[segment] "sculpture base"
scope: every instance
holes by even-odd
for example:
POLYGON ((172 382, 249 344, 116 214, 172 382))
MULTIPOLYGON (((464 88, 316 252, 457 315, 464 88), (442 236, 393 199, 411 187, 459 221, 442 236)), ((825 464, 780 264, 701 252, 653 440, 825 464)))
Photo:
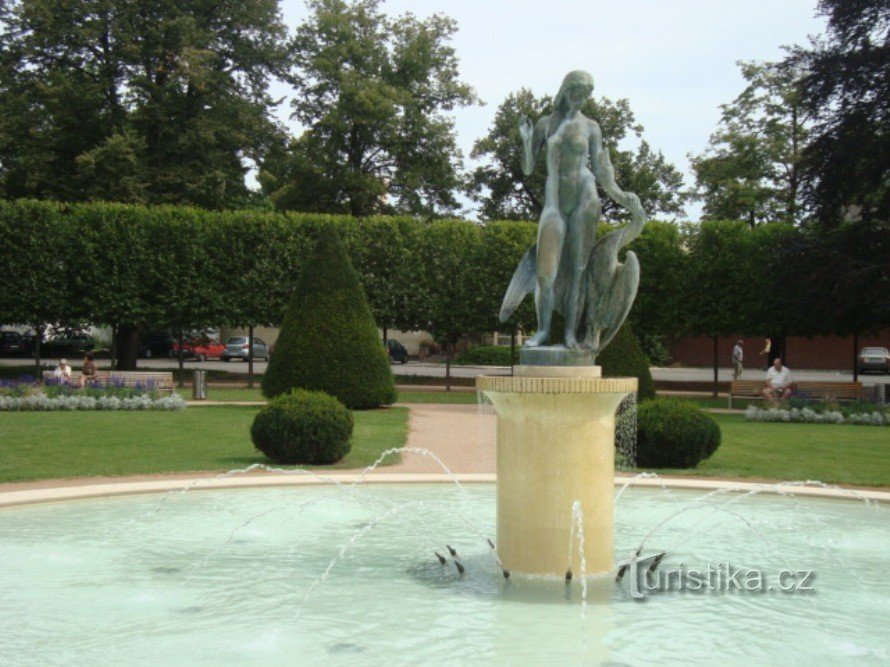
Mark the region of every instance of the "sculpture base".
POLYGON ((543 366, 593 366, 595 362, 595 355, 589 350, 581 348, 568 348, 564 346, 540 346, 536 347, 522 347, 519 354, 520 365, 543 366))
POLYGON ((614 422, 615 411, 623 398, 637 389, 636 378, 591 378, 579 368, 577 377, 503 376, 477 378, 477 386, 492 402, 497 413, 497 549, 506 569, 520 574, 564 576, 567 570, 580 575, 580 542, 576 536, 570 556, 574 503, 580 503, 584 540, 585 574, 609 572, 613 566, 614 422))

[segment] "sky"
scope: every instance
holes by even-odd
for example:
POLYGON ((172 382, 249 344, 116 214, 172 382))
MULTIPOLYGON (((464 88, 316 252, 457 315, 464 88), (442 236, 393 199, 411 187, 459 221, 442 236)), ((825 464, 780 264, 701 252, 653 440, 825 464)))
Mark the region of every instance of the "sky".
MULTIPOLYGON (((459 29, 452 43, 460 60, 461 79, 472 85, 485 104, 455 111, 457 141, 468 167, 473 166, 468 156, 475 140, 487 134, 497 107, 509 93, 526 86, 537 95, 555 94, 563 77, 569 70, 584 69, 594 76, 596 97, 627 98, 637 119, 644 127, 643 137, 683 172, 686 187, 694 183, 687 154, 702 152, 719 120, 719 105, 732 101, 745 86, 736 63, 740 60, 776 60, 782 57, 781 45, 806 44, 809 36, 824 32, 825 20, 815 15, 817 0, 389 0, 383 3, 384 12, 394 15, 410 12, 421 18, 441 12, 457 20, 459 29)), ((303 0, 282 0, 284 21, 292 30, 308 14, 303 0)), ((286 103, 279 110, 279 117, 296 130, 286 103)), ((275 96, 288 96, 289 87, 278 83, 271 89, 275 96)), ((700 204, 687 205, 687 218, 697 220, 700 204)))

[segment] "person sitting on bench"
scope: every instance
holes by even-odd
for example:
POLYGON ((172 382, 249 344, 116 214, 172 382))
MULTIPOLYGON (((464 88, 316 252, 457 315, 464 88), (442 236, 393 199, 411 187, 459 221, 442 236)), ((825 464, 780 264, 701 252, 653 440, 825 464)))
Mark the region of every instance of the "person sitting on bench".
POLYGON ((772 365, 768 370, 766 374, 766 385, 762 391, 763 396, 769 403, 774 405, 780 400, 785 400, 791 397, 793 388, 790 370, 782 365, 782 358, 776 357, 772 365))

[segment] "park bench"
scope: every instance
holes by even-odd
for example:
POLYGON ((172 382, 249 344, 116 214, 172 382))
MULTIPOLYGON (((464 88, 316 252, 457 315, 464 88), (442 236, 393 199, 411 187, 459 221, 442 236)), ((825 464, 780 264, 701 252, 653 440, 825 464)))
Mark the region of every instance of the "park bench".
MULTIPOLYGON (((861 382, 830 382, 804 381, 794 383, 792 398, 823 399, 829 397, 842 401, 861 400, 863 387, 861 382)), ((763 399, 762 391, 765 386, 765 380, 754 381, 750 380, 732 380, 728 400, 728 408, 732 408, 733 397, 748 399, 763 399)))
MULTIPOLYGON (((164 392, 173 392, 175 386, 172 372, 168 371, 113 371, 101 370, 96 373, 95 380, 104 385, 109 385, 115 383, 129 387, 134 387, 138 385, 146 386, 151 385, 154 389, 164 392)), ((52 379, 54 375, 54 371, 43 371, 44 381, 52 379)), ((82 374, 77 371, 72 371, 72 382, 77 382, 82 374)))

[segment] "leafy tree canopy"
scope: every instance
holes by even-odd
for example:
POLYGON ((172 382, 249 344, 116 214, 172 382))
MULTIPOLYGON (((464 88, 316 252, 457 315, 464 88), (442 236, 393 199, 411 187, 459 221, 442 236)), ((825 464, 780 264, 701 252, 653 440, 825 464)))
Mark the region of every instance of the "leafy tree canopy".
POLYGON ((816 118, 812 138, 803 155, 806 199, 823 222, 834 222, 845 216, 865 221, 881 221, 885 234, 890 212, 890 66, 890 4, 885 0, 821 0, 818 6, 820 13, 828 18, 827 36, 812 41, 809 49, 797 48, 788 59, 788 63, 804 72, 802 83, 802 100, 816 118))
POLYGON ((398 211, 429 215, 453 212, 459 207, 454 195, 460 184, 461 155, 456 146, 452 119, 447 112, 477 100, 472 89, 458 78, 458 60, 449 42, 457 29, 455 21, 439 13, 421 21, 409 13, 393 19, 380 11, 380 0, 310 0, 310 16, 297 29, 292 45, 294 67, 290 78, 296 91, 293 117, 307 128, 303 135, 279 149, 263 165, 261 183, 278 208, 350 213, 359 216, 398 211))
POLYGON ((22 0, 3 4, 3 32, 0 41, 0 191, 6 198, 31 197, 71 201, 105 199, 139 203, 189 203, 211 208, 242 206, 250 199, 244 180, 247 158, 256 159, 278 131, 269 115, 273 102, 266 93, 269 80, 280 71, 285 60, 285 32, 276 0, 184 0, 147 3, 134 0, 85 0, 77 2, 50 0, 22 0))
MULTIPOLYGON (((489 134, 475 142, 471 157, 486 160, 487 164, 476 169, 472 175, 469 195, 481 204, 481 216, 485 219, 514 219, 537 220, 542 209, 546 169, 540 163, 528 177, 521 170, 521 145, 518 130, 520 120, 524 115, 534 120, 553 111, 551 96, 536 97, 528 88, 509 95, 499 107, 489 134)), ((642 137, 643 127, 637 123, 626 98, 614 102, 606 98, 588 100, 581 112, 599 123, 603 131, 604 145, 609 149, 619 185, 625 190, 638 194, 649 215, 662 214, 673 215, 682 214, 682 174, 643 139, 635 151, 618 149, 619 143, 628 136, 642 137)), ((608 198, 603 197, 603 217, 612 220, 625 219, 627 212, 608 198)))
POLYGON ((806 141, 811 115, 802 102, 798 87, 799 71, 786 63, 739 62, 740 70, 748 85, 733 102, 721 106, 722 112, 719 128, 711 137, 707 150, 691 159, 696 178, 696 197, 704 203, 703 218, 712 220, 741 219, 753 226, 760 222, 780 220, 800 223, 806 208, 801 204, 800 167, 801 153, 806 141))

